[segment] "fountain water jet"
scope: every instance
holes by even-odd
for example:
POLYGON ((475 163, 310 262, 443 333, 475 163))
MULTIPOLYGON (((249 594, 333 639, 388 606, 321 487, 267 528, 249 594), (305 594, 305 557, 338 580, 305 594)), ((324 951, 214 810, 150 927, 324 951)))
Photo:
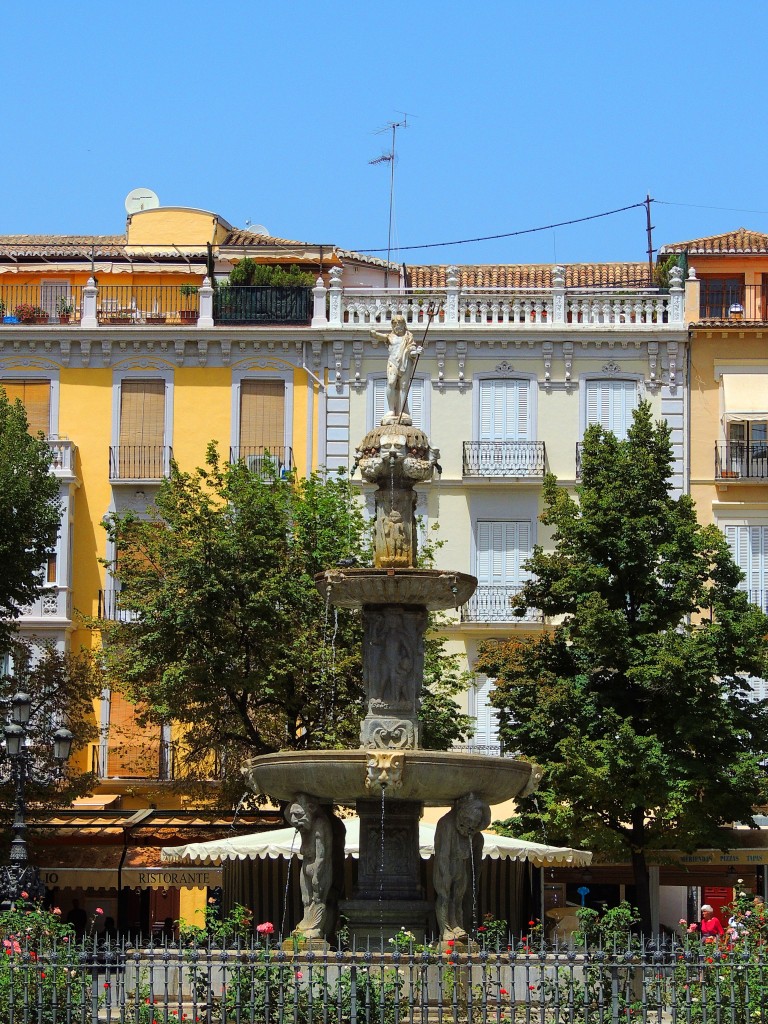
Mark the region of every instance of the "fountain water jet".
MULTIPOLYGON (((490 805, 534 790, 538 779, 531 764, 510 759, 422 749, 419 715, 427 611, 454 608, 466 603, 476 588, 477 579, 464 573, 416 568, 417 540, 415 483, 431 480, 439 455, 424 432, 412 425, 405 409, 391 410, 362 440, 355 457, 364 480, 377 485, 373 568, 336 568, 317 575, 318 592, 337 607, 363 610, 363 680, 368 700, 358 750, 291 751, 255 757, 242 768, 249 787, 276 800, 294 802, 298 793, 308 794, 320 804, 354 806, 360 819, 360 854, 356 890, 338 905, 354 941, 387 940, 403 926, 421 940, 432 931, 436 910, 441 940, 461 941, 472 931, 477 882, 475 868, 482 854, 482 830, 490 820, 490 805), (418 825, 424 805, 453 807, 437 826, 442 836, 435 849, 436 908, 426 899, 420 880, 418 825), (383 792, 386 791, 386 817, 382 819, 383 792)), ((325 915, 324 935, 333 934, 329 915, 325 915)))

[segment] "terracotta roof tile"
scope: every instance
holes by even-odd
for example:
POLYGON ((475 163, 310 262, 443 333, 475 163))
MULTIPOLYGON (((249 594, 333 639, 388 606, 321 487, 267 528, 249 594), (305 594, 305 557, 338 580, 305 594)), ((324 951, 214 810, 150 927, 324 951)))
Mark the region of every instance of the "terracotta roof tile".
MULTIPOLYGON (((547 289, 552 287, 552 275, 555 264, 526 264, 522 265, 462 265, 458 267, 461 288, 472 288, 547 289)), ((648 285, 648 263, 607 263, 603 264, 565 264, 565 283, 567 288, 592 287, 644 287, 648 285)), ((448 266, 444 265, 408 266, 411 287, 430 289, 445 289, 448 266)))
POLYGON ((35 257, 46 256, 75 258, 84 256, 90 258, 93 248, 99 256, 123 256, 126 242, 125 235, 90 236, 74 235, 19 235, 0 235, 0 255, 22 257, 35 257))
POLYGON ((678 253, 686 253, 695 255, 708 254, 768 254, 768 234, 754 231, 741 227, 732 231, 721 234, 699 238, 682 242, 666 244, 659 251, 660 256, 678 253))

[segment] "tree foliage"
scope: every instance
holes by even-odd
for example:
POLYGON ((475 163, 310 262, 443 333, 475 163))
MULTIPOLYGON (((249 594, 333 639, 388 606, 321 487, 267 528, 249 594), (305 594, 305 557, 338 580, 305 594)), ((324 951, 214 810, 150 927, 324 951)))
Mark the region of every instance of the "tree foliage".
POLYGON ((553 528, 553 551, 536 547, 527 565, 533 576, 520 593, 519 607, 535 607, 560 621, 540 637, 484 646, 478 669, 497 679, 493 702, 499 709, 501 734, 506 746, 538 762, 546 772, 540 793, 521 802, 513 827, 555 840, 584 843, 611 856, 632 859, 645 930, 649 928, 647 853, 656 848, 720 847, 725 841, 721 826, 734 821, 751 822, 753 807, 768 798, 763 759, 768 746, 768 712, 764 702, 752 701, 746 677, 765 675, 768 620, 738 587, 741 575, 718 528, 699 525, 690 498, 669 496, 672 453, 667 425, 653 424, 648 403, 640 404, 625 442, 595 425, 586 430, 582 452, 582 480, 575 499, 551 476, 545 479, 543 525, 553 528))
MULTIPOLYGON (((27 804, 40 808, 70 805, 73 799, 91 791, 97 778, 91 773, 77 770, 78 753, 99 735, 93 721, 93 701, 99 694, 103 685, 98 666, 89 651, 61 653, 51 644, 33 643, 16 638, 11 646, 12 674, 0 675, 0 716, 4 719, 10 715, 12 696, 19 691, 28 693, 33 700, 28 728, 35 767, 45 773, 55 773, 58 767, 53 757, 53 733, 63 722, 73 734, 72 754, 61 779, 54 785, 38 785, 33 778, 27 782, 26 791, 27 804)), ((0 787, 0 816, 9 819, 12 813, 13 795, 11 784, 0 787)))
MULTIPOLYGON (((223 464, 212 444, 204 467, 184 474, 174 465, 146 519, 131 513, 112 517, 106 525, 119 553, 110 570, 121 585, 120 602, 130 622, 100 622, 107 675, 136 704, 140 719, 180 725, 179 761, 187 779, 210 777, 213 753, 223 755, 233 782, 243 758, 287 748, 356 747, 364 703, 361 663, 362 629, 360 613, 328 606, 316 588, 314 576, 345 558, 364 564, 370 559, 368 525, 345 477, 316 474, 309 477, 281 479, 276 472, 263 476, 240 464, 223 464)), ((454 664, 442 660, 440 642, 435 641, 428 659, 431 693, 425 698, 433 735, 445 746, 458 736, 463 722, 450 695, 459 681, 454 664)))
POLYGON ((7 651, 15 630, 15 623, 24 607, 34 601, 40 592, 47 555, 55 546, 60 523, 59 486, 51 472, 51 449, 41 436, 34 437, 29 434, 26 414, 20 401, 11 404, 0 386, 0 652, 7 651))

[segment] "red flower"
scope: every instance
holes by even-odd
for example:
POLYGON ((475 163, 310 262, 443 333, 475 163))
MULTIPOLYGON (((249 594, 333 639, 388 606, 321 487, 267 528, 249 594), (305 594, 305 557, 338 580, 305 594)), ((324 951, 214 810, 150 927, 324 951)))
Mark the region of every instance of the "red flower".
POLYGON ((534 927, 536 923, 535 920, 529 920, 528 924, 530 928, 531 927, 534 927))
POLYGON ((110 988, 111 987, 110 983, 106 982, 105 982, 103 986, 105 990, 110 988))
POLYGON ((505 988, 501 988, 500 991, 500 995, 505 996, 509 994, 507 990, 505 988))
POLYGON ((482 925, 477 928, 478 933, 479 932, 483 932, 487 931, 487 930, 486 926, 482 926, 482 925))
POLYGON ((530 991, 535 991, 536 987, 535 985, 531 984, 530 983, 528 987, 530 991))
POLYGON ((45 979, 46 975, 45 976, 45 972, 41 972, 40 977, 42 978, 40 979, 45 979))

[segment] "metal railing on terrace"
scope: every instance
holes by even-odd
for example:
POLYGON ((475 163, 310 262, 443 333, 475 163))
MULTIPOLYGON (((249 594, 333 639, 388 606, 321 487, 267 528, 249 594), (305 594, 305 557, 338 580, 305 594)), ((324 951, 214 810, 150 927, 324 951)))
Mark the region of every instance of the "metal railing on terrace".
POLYGON ((79 322, 82 308, 82 286, 76 286, 65 283, 57 284, 53 283, 19 284, 2 282, 0 286, 0 323, 47 324, 67 324, 79 322))
POLYGON ((701 282, 699 313, 702 320, 712 319, 732 322, 751 321, 763 322, 768 321, 768 288, 765 284, 747 285, 731 281, 717 284, 711 283, 704 278, 701 282))
POLYGON ((169 475, 172 456, 172 447, 163 445, 117 445, 110 447, 109 476, 110 481, 146 481, 159 480, 169 475))
POLYGON ((478 477, 544 477, 546 458, 545 443, 538 441, 464 441, 463 446, 463 475, 478 477))
POLYGON ((159 1024, 187 1021, 202 1024, 536 1024, 623 1024, 633 1021, 660 1024, 765 1024, 768 995, 768 956, 764 945, 739 941, 729 946, 675 941, 625 944, 585 952, 566 946, 547 946, 526 938, 503 936, 503 941, 485 945, 480 936, 469 954, 453 945, 444 951, 399 940, 385 955, 362 947, 351 951, 307 950, 299 935, 282 950, 279 940, 229 939, 224 949, 215 944, 113 940, 100 944, 48 939, 46 945, 23 935, 11 935, 3 957, 0 1017, 5 1024, 159 1024))
POLYGON ((122 589, 118 586, 112 585, 98 592, 98 618, 111 621, 126 622, 136 621, 137 613, 120 606, 119 595, 122 589))
POLYGON ((258 473, 260 477, 267 479, 277 476, 285 476, 293 470, 293 454, 291 446, 232 446, 230 450, 230 462, 243 461, 251 471, 258 473))
POLYGON ((216 324, 249 325, 309 325, 311 317, 311 288, 302 286, 224 286, 216 289, 213 299, 213 317, 216 324))
POLYGON ((123 285, 103 284, 98 287, 96 311, 99 324, 110 325, 126 325, 139 324, 153 326, 187 326, 196 324, 199 316, 198 289, 196 285, 183 284, 179 285, 129 284, 123 285))
POLYGON ((527 609, 522 616, 514 614, 512 602, 522 588, 518 585, 491 585, 480 583, 472 597, 460 610, 461 622, 497 622, 501 623, 528 622, 543 622, 543 614, 537 609, 527 609))
POLYGON ((717 480, 753 479, 768 480, 768 443, 764 441, 760 442, 722 441, 715 443, 715 476, 717 480))

